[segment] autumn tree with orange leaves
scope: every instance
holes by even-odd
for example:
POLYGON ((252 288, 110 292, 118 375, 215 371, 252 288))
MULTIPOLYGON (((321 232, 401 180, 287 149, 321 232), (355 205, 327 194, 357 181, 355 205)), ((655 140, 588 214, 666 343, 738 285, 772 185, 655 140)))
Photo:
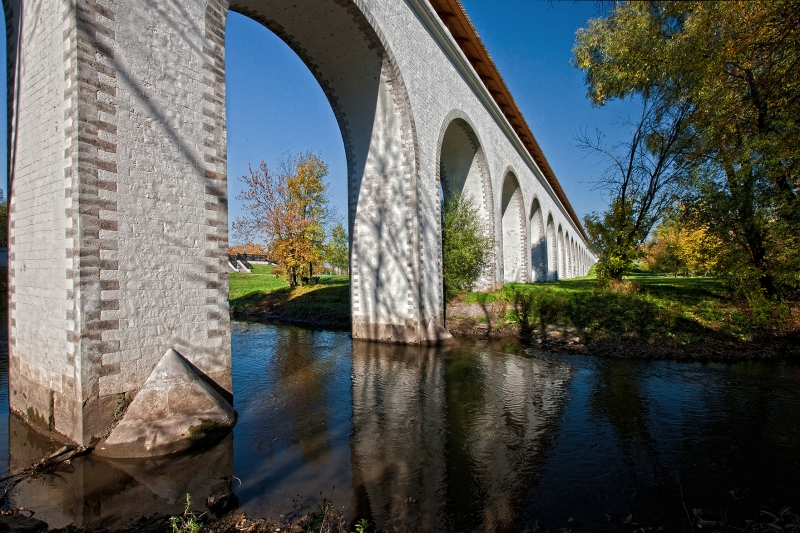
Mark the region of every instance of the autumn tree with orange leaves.
POLYGON ((272 173, 263 160, 258 169, 249 168, 249 173, 240 178, 245 185, 245 190, 236 197, 244 202, 244 209, 249 214, 234 221, 234 229, 250 237, 264 237, 269 255, 287 275, 290 286, 296 286, 303 277, 313 277, 314 267, 322 262, 324 250, 325 228, 328 216, 327 184, 322 181, 328 172, 327 166, 316 154, 306 152, 284 157, 279 173, 272 173))

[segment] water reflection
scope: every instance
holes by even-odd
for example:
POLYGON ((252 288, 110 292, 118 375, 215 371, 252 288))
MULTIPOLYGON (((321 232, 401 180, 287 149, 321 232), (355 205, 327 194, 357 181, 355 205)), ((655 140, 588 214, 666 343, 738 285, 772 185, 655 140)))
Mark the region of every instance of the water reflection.
MULTIPOLYGON (((53 475, 44 475, 27 478, 15 487, 11 507, 25 507, 35 511, 37 518, 48 523, 51 528, 60 528, 70 525, 109 528, 124 527, 142 516, 154 513, 177 514, 182 511, 185 493, 201 497, 227 494, 230 489, 230 482, 233 471, 233 436, 229 435, 215 446, 200 453, 157 459, 130 461, 85 458, 76 460, 53 475)), ((12 471, 26 467, 49 453, 52 447, 52 442, 32 431, 13 415, 9 420, 9 458, 12 471)))
POLYGON ((443 502, 446 490, 446 462, 445 447, 447 440, 445 367, 439 350, 421 347, 388 346, 364 342, 354 342, 352 356, 353 424, 352 453, 354 489, 354 516, 366 517, 383 528, 411 531, 442 531, 444 524, 443 502))
POLYGON ((569 379, 570 367, 543 359, 518 357, 485 349, 451 349, 446 352, 429 348, 390 347, 367 343, 353 343, 353 465, 358 516, 367 516, 381 527, 394 531, 467 531, 475 529, 491 531, 514 530, 519 521, 520 505, 547 445, 550 426, 557 419, 563 393, 569 379))
POLYGON ((449 529, 457 531, 480 530, 515 530, 520 521, 524 496, 536 485, 536 473, 545 455, 553 428, 563 406, 562 397, 572 372, 567 365, 542 358, 526 358, 485 350, 455 350, 448 356, 448 406, 450 429, 448 472, 449 476, 448 491, 449 529))
MULTIPOLYGON (((89 457, 77 460, 66 471, 27 480, 18 486, 10 505, 28 507, 54 528, 72 523, 114 529, 145 513, 179 513, 184 493, 190 492, 201 507, 205 497, 229 490, 231 480, 244 512, 252 516, 303 515, 325 498, 348 510, 348 519, 367 518, 382 531, 520 531, 541 520, 548 528, 572 527, 567 518, 577 519, 585 530, 631 532, 630 522, 673 530, 688 528, 683 507, 708 510, 738 526, 758 516, 761 505, 777 508, 800 503, 800 365, 785 363, 698 364, 527 354, 520 347, 465 343, 443 348, 410 347, 354 342, 344 333, 262 324, 232 324, 235 406, 240 416, 233 435, 203 453, 160 460, 113 462, 89 457)), ((13 418, 9 421, 8 456, 14 468, 30 465, 54 447, 13 418)), ((0 409, 7 409, 5 390, 0 395, 0 409)))

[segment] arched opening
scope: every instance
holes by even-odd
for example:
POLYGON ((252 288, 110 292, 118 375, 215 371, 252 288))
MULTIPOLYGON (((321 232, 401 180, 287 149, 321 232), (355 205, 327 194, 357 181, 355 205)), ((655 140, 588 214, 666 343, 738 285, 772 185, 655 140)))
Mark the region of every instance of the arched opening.
POLYGON ((559 224, 557 232, 558 248, 557 268, 558 274, 558 279, 564 279, 566 276, 566 266, 565 262, 566 258, 566 254, 564 237, 564 233, 562 228, 560 224, 559 224))
MULTIPOLYGON (((494 237, 492 190, 491 179, 482 146, 471 125, 463 118, 458 117, 448 123, 441 138, 439 149, 439 176, 440 192, 443 198, 449 198, 456 193, 470 199, 477 210, 486 234, 494 237)), ((472 289, 482 291, 491 290, 496 284, 495 260, 492 261, 472 289)))
MULTIPOLYGON (((11 271, 13 287, 42 297, 15 300, 9 321, 10 360, 23 370, 36 367, 21 358, 51 354, 63 363, 13 379, 28 379, 37 396, 18 394, 11 408, 23 413, 35 408, 54 430, 83 445, 94 437, 90 428, 106 427, 114 414, 107 409, 119 395, 139 389, 166 352, 173 348, 229 397, 232 388, 228 286, 228 198, 225 67, 226 0, 133 6, 81 2, 23 13, 25 30, 13 100, 19 121, 13 132, 20 151, 14 154, 11 271), (42 352, 41 323, 53 324, 47 351, 42 352), (42 268, 20 268, 35 260, 42 268), (65 406, 57 418, 53 406, 65 406)), ((234 2, 229 8, 260 22, 288 44, 309 68, 328 99, 339 126, 347 162, 348 222, 351 238, 351 306, 354 337, 397 342, 428 342, 445 336, 419 298, 430 289, 420 274, 420 213, 416 130, 403 79, 381 30, 363 1, 246 0, 234 2)))
POLYGON ((547 256, 547 281, 553 281, 558 279, 557 255, 558 251, 555 228, 552 214, 549 214, 546 228, 547 256))
POLYGON ((565 278, 573 278, 572 267, 573 254, 572 245, 572 241, 568 231, 565 234, 565 240, 566 244, 565 249, 565 278))
POLYGON ((569 278, 576 277, 576 263, 575 246, 574 239, 569 235, 569 250, 570 254, 569 265, 569 278))
POLYGON ((530 221, 531 235, 531 244, 530 248, 531 258, 531 281, 540 282, 547 280, 547 248, 544 223, 543 214, 538 198, 535 198, 532 205, 530 221))
MULTIPOLYGON (((345 3, 335 0, 297 3, 284 0, 243 0, 231 3, 230 9, 262 24, 288 45, 309 69, 328 99, 340 129, 347 163, 347 219, 350 238, 351 306, 354 337, 411 340, 420 330, 426 311, 421 296, 426 290, 420 282, 417 199, 418 193, 414 122, 402 77, 387 46, 362 2, 345 3)), ((220 69, 224 69, 224 49, 214 37, 225 32, 226 4, 219 0, 210 0, 206 15, 206 33, 216 46, 211 55, 220 69)))
POLYGON ((527 278, 527 264, 525 247, 526 237, 526 226, 524 214, 522 193, 517 178, 513 173, 509 172, 503 182, 501 210, 502 221, 503 257, 503 282, 525 282, 527 278))

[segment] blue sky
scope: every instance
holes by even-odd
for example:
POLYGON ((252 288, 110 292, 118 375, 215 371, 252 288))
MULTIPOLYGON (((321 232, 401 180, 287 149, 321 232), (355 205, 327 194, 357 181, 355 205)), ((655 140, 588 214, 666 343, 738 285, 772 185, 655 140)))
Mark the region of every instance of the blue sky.
MULTIPOLYGON (((613 103, 601 109, 592 107, 586 98, 582 73, 569 64, 575 31, 597 14, 595 2, 550 2, 542 0, 462 0, 463 5, 497 65, 577 213, 581 217, 593 210, 603 210, 604 204, 600 191, 592 190, 591 179, 605 167, 596 157, 588 156, 574 144, 576 135, 583 127, 592 132, 597 127, 611 139, 619 138, 619 119, 632 111, 629 103, 613 103)), ((235 198, 241 188, 237 177, 246 173, 248 162, 257 166, 262 159, 275 169, 284 151, 317 151, 328 164, 331 199, 342 217, 346 216, 346 162, 341 136, 332 111, 322 91, 307 68, 291 50, 271 32, 252 20, 232 12, 228 19, 226 48, 227 64, 228 161, 230 220, 241 214, 240 203, 235 198)), ((0 156, 5 169, 6 145, 3 141, 0 156)), ((5 123, 5 106, 0 106, 0 123, 5 123)))

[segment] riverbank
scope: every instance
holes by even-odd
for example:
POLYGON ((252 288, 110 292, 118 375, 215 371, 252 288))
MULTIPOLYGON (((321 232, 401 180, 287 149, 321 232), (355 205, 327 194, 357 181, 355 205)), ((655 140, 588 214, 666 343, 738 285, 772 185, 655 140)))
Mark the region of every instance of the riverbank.
POLYGON ((349 278, 345 276, 319 276, 319 282, 291 288, 285 279, 272 274, 272 266, 254 264, 252 274, 231 273, 229 279, 229 297, 231 317, 242 320, 273 320, 286 323, 331 329, 344 330, 350 328, 349 278))
POLYGON ((725 360, 800 357, 800 310, 795 306, 772 302, 742 303, 731 299, 715 279, 707 278, 674 278, 639 273, 631 276, 615 287, 601 289, 594 278, 586 277, 539 284, 510 284, 493 293, 471 293, 447 306, 447 328, 456 336, 475 338, 519 338, 524 342, 546 350, 607 356, 689 360, 725 360))
MULTIPOLYGON (((772 302, 742 303, 730 298, 716 280, 709 278, 678 278, 637 273, 613 288, 599 288, 593 276, 534 284, 510 284, 492 293, 471 293, 447 305, 446 328, 456 337, 479 339, 510 339, 549 351, 624 357, 689 360, 733 360, 753 358, 800 358, 800 310, 797 306, 772 302)), ((293 288, 270 273, 256 271, 252 274, 230 274, 231 316, 244 320, 267 320, 338 329, 348 329, 350 325, 349 278, 323 275, 319 284, 293 288)))

